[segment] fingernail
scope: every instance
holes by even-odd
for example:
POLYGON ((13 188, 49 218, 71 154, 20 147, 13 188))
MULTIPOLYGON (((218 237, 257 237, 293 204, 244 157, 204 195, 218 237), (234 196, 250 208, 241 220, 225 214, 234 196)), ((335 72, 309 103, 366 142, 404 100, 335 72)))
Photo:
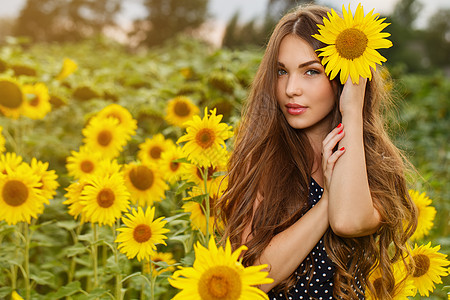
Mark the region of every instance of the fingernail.
POLYGON ((343 147, 338 150, 343 151, 345 150, 345 147, 343 147))
POLYGON ((339 131, 338 134, 341 134, 343 131, 343 129, 339 131))
POLYGON ((339 123, 337 127, 338 128, 340 128, 342 125, 342 123, 339 123))

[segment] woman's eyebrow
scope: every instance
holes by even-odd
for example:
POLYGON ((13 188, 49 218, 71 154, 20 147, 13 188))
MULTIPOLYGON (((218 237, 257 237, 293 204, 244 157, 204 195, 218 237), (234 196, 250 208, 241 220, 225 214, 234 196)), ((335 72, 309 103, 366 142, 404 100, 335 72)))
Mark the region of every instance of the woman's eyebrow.
MULTIPOLYGON (((302 68, 316 63, 319 64, 321 64, 321 62, 317 60, 310 60, 312 61, 308 61, 303 63, 299 65, 298 64, 298 68, 302 68)), ((277 64, 281 67, 285 68, 285 65, 281 62, 277 62, 277 64)))

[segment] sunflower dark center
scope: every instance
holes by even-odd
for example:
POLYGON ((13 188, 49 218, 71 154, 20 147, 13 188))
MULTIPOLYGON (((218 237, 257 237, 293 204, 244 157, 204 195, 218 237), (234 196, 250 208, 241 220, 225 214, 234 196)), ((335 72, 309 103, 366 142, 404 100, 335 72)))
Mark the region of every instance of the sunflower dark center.
POLYGON ((81 171, 85 173, 91 173, 94 169, 94 165, 92 161, 88 160, 85 160, 81 162, 80 167, 81 171))
POLYGON ((355 59, 359 57, 363 54, 367 47, 368 41, 366 34, 362 31, 358 29, 354 28, 348 28, 341 32, 337 37, 335 44, 337 50, 340 55, 344 58, 351 60, 355 59))
MULTIPOLYGON (((209 208, 211 213, 213 210, 214 205, 215 201, 215 198, 213 197, 209 197, 209 208)), ((206 209, 206 200, 204 199, 201 204, 201 211, 204 216, 206 209)))
MULTIPOLYGON (((207 172, 207 181, 208 181, 212 179, 212 175, 216 172, 217 169, 214 167, 208 167, 207 172)), ((197 168, 196 174, 198 178, 202 181, 204 180, 202 176, 202 172, 205 172, 205 170, 202 166, 201 171, 200 168, 197 168)))
POLYGON ((29 193, 27 188, 25 184, 22 182, 18 180, 10 180, 5 183, 3 187, 2 194, 4 200, 8 205, 16 207, 21 205, 27 201, 29 193))
POLYGON ((176 162, 172 162, 171 161, 170 166, 171 171, 175 172, 179 169, 180 165, 180 163, 176 162))
POLYGON ((104 208, 108 208, 113 205, 115 199, 115 195, 113 191, 112 190, 108 188, 104 188, 98 193, 97 198, 97 202, 100 207, 104 208))
POLYGON ((241 277, 239 273, 235 270, 230 267, 226 266, 214 266, 205 271, 200 278, 198 285, 198 289, 201 299, 208 300, 232 300, 239 299, 241 295, 242 287, 241 277))
POLYGON ((427 255, 419 254, 414 256, 415 267, 414 270, 413 277, 420 277, 424 275, 429 271, 430 265, 430 260, 428 256, 427 255))
POLYGON ((36 107, 38 106, 40 102, 39 99, 40 101, 39 97, 35 96, 29 101, 29 103, 30 105, 36 107))
POLYGON ((151 227, 145 224, 140 224, 136 226, 133 232, 133 236, 135 240, 139 243, 143 243, 147 241, 151 238, 152 234, 151 227))
POLYGON ((1 105, 7 108, 13 109, 17 108, 21 106, 23 102, 23 95, 21 90, 17 84, 4 80, 0 80, 0 105, 1 105))
POLYGON ((150 156, 154 159, 159 159, 161 157, 161 153, 163 152, 162 148, 158 146, 154 146, 153 148, 152 146, 149 152, 150 156))
POLYGON ((153 186, 154 180, 154 175, 152 170, 145 166, 135 166, 129 173, 129 177, 131 182, 135 188, 139 190, 144 191, 148 189, 153 186))
POLYGON ((202 129, 197 132, 195 139, 198 145, 204 149, 210 148, 213 144, 215 139, 215 135, 214 131, 208 128, 204 128, 202 129))
POLYGON ((189 106, 187 103, 183 102, 176 102, 174 108, 174 113, 179 117, 185 117, 189 115, 191 111, 189 106))
POLYGON ((98 143, 102 146, 104 147, 108 146, 111 142, 113 138, 111 131, 107 130, 103 130, 98 134, 97 139, 98 143))

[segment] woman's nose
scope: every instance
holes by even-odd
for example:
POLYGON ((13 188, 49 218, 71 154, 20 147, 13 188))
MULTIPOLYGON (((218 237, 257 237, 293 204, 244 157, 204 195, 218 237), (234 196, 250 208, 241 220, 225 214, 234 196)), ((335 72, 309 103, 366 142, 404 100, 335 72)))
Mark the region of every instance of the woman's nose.
POLYGON ((294 75, 289 76, 286 87, 286 91, 285 91, 287 96, 290 97, 298 96, 302 94, 302 90, 301 81, 298 75, 294 74, 294 75))

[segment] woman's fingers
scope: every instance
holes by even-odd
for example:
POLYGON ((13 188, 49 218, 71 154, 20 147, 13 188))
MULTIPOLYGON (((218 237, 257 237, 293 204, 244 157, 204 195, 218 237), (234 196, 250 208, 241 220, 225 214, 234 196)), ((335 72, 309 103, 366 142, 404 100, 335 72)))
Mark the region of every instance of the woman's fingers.
POLYGON ((339 141, 343 138, 345 134, 344 129, 342 124, 339 124, 338 126, 329 133, 322 143, 322 155, 324 159, 327 159, 333 152, 333 150, 336 146, 339 141))

